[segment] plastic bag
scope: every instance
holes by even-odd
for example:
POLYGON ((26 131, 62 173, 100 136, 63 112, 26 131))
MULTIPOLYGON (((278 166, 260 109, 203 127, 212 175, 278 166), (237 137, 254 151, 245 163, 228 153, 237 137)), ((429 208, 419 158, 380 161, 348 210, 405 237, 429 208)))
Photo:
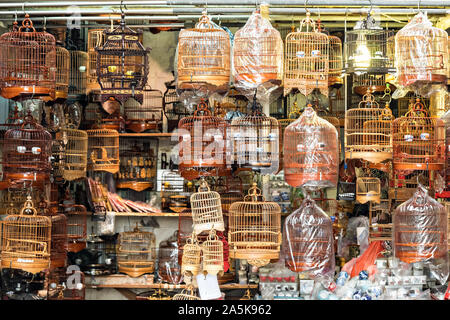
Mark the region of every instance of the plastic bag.
POLYGON ((434 199, 428 195, 428 191, 423 185, 419 184, 417 189, 411 198, 400 205, 395 211, 393 217, 393 236, 394 256, 407 263, 412 263, 423 261, 429 268, 433 276, 443 284, 446 282, 449 274, 449 269, 447 221, 447 213, 444 207, 434 199))
POLYGON ((286 267, 295 272, 307 272, 311 278, 319 278, 332 280, 335 270, 334 241, 332 222, 330 218, 315 202, 308 194, 298 209, 286 218, 284 225, 282 251, 286 267))
POLYGON ((112 235, 116 232, 114 232, 115 226, 115 212, 107 212, 105 216, 105 220, 103 221, 97 221, 97 226, 98 234, 101 235, 112 235))
POLYGON ((166 240, 161 242, 159 246, 158 259, 158 268, 157 272, 158 280, 161 282, 176 284, 180 284, 183 280, 183 276, 181 272, 181 267, 178 262, 179 251, 177 240, 178 231, 176 231, 170 238, 166 240))
MULTIPOLYGON (((350 275, 352 277, 358 276, 360 272, 364 270, 367 271, 375 264, 375 261, 379 255, 383 250, 382 241, 374 241, 368 246, 367 250, 356 259, 351 272, 350 275)), ((376 269, 372 269, 372 273, 376 271, 376 269)))

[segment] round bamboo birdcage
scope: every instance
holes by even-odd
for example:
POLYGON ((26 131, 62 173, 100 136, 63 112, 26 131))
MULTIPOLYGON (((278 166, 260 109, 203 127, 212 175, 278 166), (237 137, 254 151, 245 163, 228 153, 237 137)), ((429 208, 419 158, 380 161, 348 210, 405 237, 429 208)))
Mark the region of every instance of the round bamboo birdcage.
POLYGON ((192 235, 189 239, 188 238, 186 243, 183 247, 181 269, 182 274, 189 272, 195 276, 199 273, 201 269, 202 249, 198 242, 197 236, 193 232, 192 235))
POLYGON ((416 102, 404 116, 394 120, 393 125, 393 170, 440 170, 444 168, 445 162, 445 130, 443 120, 436 117, 429 116, 427 111, 424 106, 417 97, 416 102))
POLYGON ((280 126, 277 119, 265 115, 261 110, 262 108, 260 104, 256 102, 256 98, 254 96, 251 113, 242 117, 233 119, 231 126, 231 133, 232 153, 231 158, 232 166, 239 168, 244 168, 253 170, 262 174, 269 174, 276 173, 279 168, 279 146, 280 126))
POLYGON ((119 171, 120 162, 119 153, 119 135, 116 130, 102 129, 96 130, 87 130, 88 138, 88 170, 99 171, 106 171, 111 173, 115 173, 119 171))
POLYGON ((53 100, 55 96, 56 72, 56 42, 54 36, 46 32, 37 32, 34 27, 27 13, 20 27, 15 22, 11 31, 0 36, 0 80, 1 96, 7 99, 21 99, 31 96, 45 100, 53 100))
POLYGON ((87 230, 87 211, 84 205, 71 204, 63 203, 64 212, 67 217, 67 224, 68 246, 68 252, 78 252, 86 248, 87 230))
MULTIPOLYGON (((87 65, 86 94, 88 94, 92 91, 100 91, 100 85, 97 78, 97 52, 94 48, 100 47, 104 44, 105 38, 104 29, 89 29, 88 32, 87 48, 88 60, 87 65)), ((112 62, 118 58, 111 58, 112 62)))
POLYGON ((290 185, 296 187, 302 186, 316 188, 335 187, 338 179, 339 159, 339 148, 338 135, 335 127, 327 121, 319 117, 314 110, 309 104, 300 117, 286 128, 284 134, 284 173, 285 181, 290 185))
POLYGON ((173 296, 172 299, 173 300, 201 300, 196 294, 193 286, 188 286, 179 293, 173 296))
POLYGON ((227 123, 222 119, 212 115, 203 99, 197 106, 193 116, 184 117, 179 121, 178 128, 180 134, 179 139, 179 172, 185 179, 192 180, 201 176, 220 176, 219 172, 226 171, 226 152, 225 143, 226 139, 227 123))
POLYGON ((11 214, 4 218, 2 222, 1 261, 1 268, 7 268, 20 269, 32 273, 37 273, 49 268, 50 264, 51 236, 51 218, 46 216, 38 216, 30 196, 29 195, 19 214, 11 214))
POLYGON ((263 266, 269 263, 271 259, 278 259, 280 250, 281 238, 281 210, 278 204, 274 202, 267 202, 261 194, 261 190, 254 185, 249 191, 247 196, 245 196, 244 201, 235 202, 230 206, 229 215, 229 233, 228 240, 230 248, 230 258, 239 259, 247 259, 250 264, 257 266, 263 266))
POLYGON ((271 23, 260 14, 259 10, 255 10, 251 15, 244 26, 235 33, 233 44, 233 70, 235 87, 245 90, 253 90, 263 83, 270 83, 274 86, 280 85, 282 81, 283 67, 283 42, 279 32, 271 24, 271 23))
POLYGON ((379 163, 392 158, 393 143, 392 136, 392 128, 394 118, 388 104, 382 109, 376 101, 374 97, 371 93, 364 95, 357 108, 347 110, 345 118, 345 135, 344 139, 345 147, 345 159, 363 159, 375 163, 379 163))
POLYGON ((56 75, 55 96, 55 100, 63 100, 67 99, 68 95, 69 81, 70 63, 71 63, 69 51, 61 46, 56 46, 56 75))
POLYGON ((193 193, 190 197, 190 201, 193 220, 193 226, 195 234, 199 234, 203 231, 214 229, 220 231, 224 231, 224 224, 222 211, 221 198, 219 192, 211 191, 207 182, 202 179, 197 193, 193 193))
POLYGON ((395 38, 395 51, 398 83, 402 86, 409 86, 414 84, 420 87, 428 83, 447 83, 448 53, 448 36, 447 32, 439 28, 433 27, 431 22, 427 18, 426 13, 419 12, 409 23, 396 33, 395 38))
POLYGON ((381 183, 379 178, 373 177, 358 177, 356 180, 356 201, 363 204, 370 201, 376 203, 380 203, 381 193, 381 183))
POLYGON ((283 83, 285 96, 293 89, 298 89, 303 95, 308 96, 315 88, 319 89, 322 94, 328 96, 329 50, 330 52, 330 41, 327 35, 318 31, 315 21, 310 18, 310 13, 306 12, 306 18, 301 21, 300 27, 296 32, 292 32, 287 35, 285 43, 284 79, 283 83), (306 31, 301 31, 305 25, 306 31))
POLYGON ((206 240, 201 244, 203 256, 203 272, 209 274, 216 275, 218 274, 223 275, 224 269, 224 252, 223 243, 218 237, 214 229, 212 229, 209 234, 206 240))
POLYGON ((51 171, 51 164, 50 160, 52 148, 52 135, 34 120, 29 111, 23 121, 22 125, 8 130, 5 134, 3 144, 3 179, 7 181, 29 180, 36 181, 44 181, 48 179, 51 171))
POLYGON ((86 93, 87 80, 88 56, 89 56, 87 52, 76 50, 70 50, 70 63, 69 84, 68 93, 71 95, 85 95, 86 93))
POLYGON ((119 272, 124 273, 132 277, 138 277, 147 273, 153 273, 155 268, 156 252, 155 243, 156 239, 154 234, 151 232, 147 232, 141 231, 137 226, 133 231, 121 232, 118 238, 117 259, 119 272))
POLYGON ((205 10, 193 29, 182 29, 179 34, 178 43, 177 87, 180 89, 198 89, 204 86, 211 86, 216 90, 222 91, 228 89, 230 78, 230 60, 231 46, 229 34, 225 30, 215 27, 210 21, 205 10))
POLYGON ((135 99, 131 99, 126 102, 124 108, 124 112, 126 120, 126 128, 131 131, 137 133, 145 132, 147 130, 157 130, 162 120, 163 98, 161 91, 152 89, 148 87, 143 89, 143 102, 141 106, 135 99))

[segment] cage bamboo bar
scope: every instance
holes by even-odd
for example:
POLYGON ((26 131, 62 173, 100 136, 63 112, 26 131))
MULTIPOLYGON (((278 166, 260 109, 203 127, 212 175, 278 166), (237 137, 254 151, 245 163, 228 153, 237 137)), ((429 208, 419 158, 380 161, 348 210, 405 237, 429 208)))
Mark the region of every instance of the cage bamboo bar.
POLYGON ((119 135, 116 130, 102 129, 96 130, 87 130, 88 138, 88 170, 99 171, 106 171, 112 173, 116 173, 119 169, 120 162, 119 153, 119 135))
POLYGON ((105 38, 104 29, 88 29, 87 49, 88 59, 87 65, 86 94, 88 94, 92 91, 100 91, 100 85, 97 78, 97 52, 94 48, 100 47, 104 44, 105 38))
POLYGON ((56 75, 55 96, 55 100, 63 100, 67 99, 68 95, 69 82, 70 62, 70 55, 68 50, 61 46, 56 46, 56 75))
POLYGON ((68 252, 78 252, 86 248, 87 234, 87 216, 88 214, 85 206, 83 205, 75 204, 75 202, 70 195, 70 194, 67 190, 65 198, 61 205, 63 212, 67 218, 67 225, 68 247, 68 252))

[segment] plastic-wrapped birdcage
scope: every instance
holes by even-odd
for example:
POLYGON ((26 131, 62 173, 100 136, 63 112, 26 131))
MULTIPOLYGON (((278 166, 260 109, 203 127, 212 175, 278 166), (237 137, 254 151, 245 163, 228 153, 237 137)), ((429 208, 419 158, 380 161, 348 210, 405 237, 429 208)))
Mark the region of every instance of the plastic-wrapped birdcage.
POLYGON ((195 276, 200 272, 201 266, 202 253, 202 249, 198 242, 197 236, 193 232, 192 235, 189 239, 188 238, 186 243, 183 247, 181 269, 182 274, 189 272, 195 276))
POLYGON ((394 118, 388 104, 384 108, 380 108, 373 95, 367 94, 362 99, 357 108, 347 110, 345 120, 345 159, 363 159, 371 162, 378 163, 392 158, 392 148, 393 144, 392 135, 392 122, 394 118))
POLYGON ((284 176, 287 183, 292 186, 297 187, 301 186, 315 188, 333 187, 337 184, 339 161, 339 146, 337 130, 333 125, 318 116, 312 107, 309 104, 300 117, 286 128, 284 134, 284 176))
POLYGON ((13 99, 24 98, 27 96, 39 97, 45 100, 52 100, 55 96, 56 64, 56 44, 54 36, 46 32, 37 32, 34 27, 27 13, 20 27, 14 22, 12 30, 0 36, 0 80, 1 96, 7 99, 13 99))
POLYGON ((88 54, 87 52, 76 50, 70 50, 70 63, 69 84, 68 93, 71 95, 82 95, 86 94, 87 76, 88 54))
POLYGON ((126 120, 126 128, 132 132, 139 133, 149 130, 158 130, 162 122, 163 96, 161 91, 152 89, 148 87, 143 89, 143 102, 141 106, 136 100, 132 99, 129 100, 125 103, 124 112, 126 120))
POLYGON ((233 45, 233 71, 235 87, 244 92, 250 91, 252 95, 254 91, 259 85, 264 84, 265 89, 278 86, 282 83, 283 65, 283 42, 279 33, 276 29, 272 27, 271 23, 261 15, 259 11, 254 11, 243 27, 236 32, 233 45))
POLYGON ((293 89, 297 89, 305 96, 311 93, 315 88, 319 89, 322 94, 328 95, 329 49, 330 51, 330 41, 327 35, 316 30, 315 22, 310 17, 310 13, 306 12, 306 18, 302 20, 300 27, 296 32, 292 32, 287 35, 285 42, 284 81, 283 80, 284 90, 284 95, 286 95, 293 89), (301 30, 305 25, 306 31, 301 30))
POLYGON ((426 13, 419 12, 409 23, 396 33, 395 40, 395 50, 397 74, 398 83, 402 86, 414 90, 412 91, 422 90, 423 95, 427 89, 426 84, 439 83, 446 84, 448 68, 448 35, 446 31, 432 26, 431 22, 427 17, 426 13))
POLYGON ((158 257, 158 278, 161 282, 177 284, 180 284, 183 278, 183 275, 181 271, 181 267, 178 262, 178 258, 179 252, 177 241, 177 235, 178 231, 176 231, 173 236, 166 240, 161 242, 159 246, 158 257))
POLYGON ((223 274, 224 268, 224 252, 223 243, 216 234, 214 229, 210 231, 210 232, 206 240, 201 245, 202 249, 203 259, 203 272, 214 275, 223 274))
POLYGON ((356 181, 356 201, 363 204, 369 201, 377 203, 380 203, 381 191, 381 183, 379 178, 373 177, 358 177, 356 181))
POLYGON ((68 50, 61 46, 56 46, 56 79, 55 96, 55 100, 59 99, 63 100, 67 99, 68 93, 69 81, 70 59, 70 55, 68 50))
POLYGON ((88 169, 95 171, 105 171, 115 173, 119 170, 119 164, 120 160, 119 155, 119 135, 116 130, 102 129, 96 130, 87 130, 88 138, 88 169))
POLYGON ((448 239, 448 221, 447 213, 444 206, 428 195, 428 190, 420 184, 412 197, 397 207, 394 213, 393 220, 393 239, 394 255, 402 261, 408 263, 422 262, 429 265, 431 274, 439 280, 443 285, 449 276, 448 239))
POLYGON ((295 272, 305 272, 314 278, 327 277, 331 279, 334 275, 335 269, 334 242, 333 229, 331 218, 307 195, 298 209, 288 216, 285 221, 283 231, 283 236, 282 253, 286 267, 295 272))
POLYGON ((224 231, 224 225, 220 195, 218 192, 212 191, 206 181, 202 180, 202 181, 197 192, 192 194, 190 199, 193 221, 194 231, 197 235, 203 231, 214 229, 220 231, 224 231))

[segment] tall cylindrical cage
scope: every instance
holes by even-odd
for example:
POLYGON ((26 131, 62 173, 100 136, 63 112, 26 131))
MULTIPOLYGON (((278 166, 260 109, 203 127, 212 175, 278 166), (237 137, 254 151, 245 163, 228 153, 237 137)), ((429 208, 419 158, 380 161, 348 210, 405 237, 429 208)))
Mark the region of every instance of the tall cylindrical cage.
POLYGON ((187 239, 186 244, 183 245, 182 253, 181 270, 182 274, 190 273, 195 276, 200 272, 202 259, 202 248, 199 244, 197 237, 193 232, 191 237, 187 239))
POLYGON ((56 100, 61 99, 67 99, 68 95, 69 81, 70 63, 71 63, 70 59, 70 55, 68 50, 61 46, 56 46, 56 75, 55 98, 56 100))
POLYGON ((56 146, 56 154, 54 154, 55 160, 53 169, 60 172, 63 179, 69 181, 75 180, 86 176, 88 145, 88 135, 86 131, 67 128, 59 130, 56 134, 55 139, 58 143, 56 146))
POLYGON ((126 102, 124 108, 124 112, 126 120, 126 128, 132 132, 139 133, 149 130, 158 130, 162 122, 163 96, 161 91, 148 88, 144 88, 143 93, 143 102, 141 106, 135 99, 131 99, 126 102))
POLYGON ((329 61, 328 84, 330 86, 338 86, 343 84, 343 75, 342 77, 343 68, 342 42, 340 38, 332 35, 327 35, 330 42, 329 61))
MULTIPOLYGON (((88 57, 87 66, 86 92, 87 95, 92 91, 100 91, 100 84, 98 83, 97 72, 97 53, 96 48, 101 46, 105 43, 105 38, 104 29, 88 29, 87 50, 88 57)), ((113 62, 118 59, 111 58, 113 62)))
POLYGON ((115 173, 119 171, 120 158, 119 157, 119 135, 116 130, 102 129, 96 130, 87 130, 88 138, 88 170, 99 171, 105 171, 115 173))
POLYGON ((71 95, 82 95, 86 94, 87 79, 88 57, 89 56, 87 52, 75 50, 69 51, 70 55, 70 63, 69 84, 68 93, 71 95))
POLYGON ((203 263, 203 272, 214 275, 223 274, 224 270, 224 245, 223 243, 216 234, 215 230, 211 230, 206 240, 202 243, 203 263))
POLYGON ((86 248, 87 234, 87 211, 85 206, 76 204, 74 200, 72 200, 68 193, 66 197, 61 206, 62 206, 63 211, 67 218, 67 226, 68 248, 68 252, 78 252, 86 248))

